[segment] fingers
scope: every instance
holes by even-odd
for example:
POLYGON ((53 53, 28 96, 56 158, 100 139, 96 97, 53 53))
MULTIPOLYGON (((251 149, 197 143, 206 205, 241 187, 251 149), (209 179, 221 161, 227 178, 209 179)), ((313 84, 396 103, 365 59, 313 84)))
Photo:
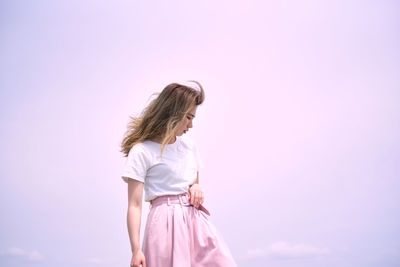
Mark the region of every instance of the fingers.
POLYGON ((131 262, 130 267, 146 267, 146 261, 144 256, 142 252, 139 252, 139 254, 135 256, 132 256, 132 258, 131 262))
POLYGON ((194 204, 197 209, 199 205, 199 193, 197 190, 195 193, 195 204, 194 204))
POLYGON ((203 193, 202 191, 198 191, 196 195, 196 199, 195 201, 197 205, 197 206, 203 203, 204 199, 203 193))
POLYGON ((196 198, 196 191, 192 191, 190 195, 190 203, 195 206, 196 198))
POLYGON ((131 267, 146 267, 146 262, 147 261, 143 260, 142 261, 136 264, 131 265, 131 267))
POLYGON ((199 205, 204 203, 204 195, 203 191, 196 188, 191 188, 190 192, 189 193, 189 202, 198 209, 199 205))
POLYGON ((199 205, 204 203, 204 193, 201 191, 194 191, 191 197, 190 198, 190 203, 196 207, 197 209, 199 206, 199 205))
POLYGON ((191 190, 189 197, 190 204, 195 206, 196 198, 195 196, 196 192, 197 191, 191 190))
POLYGON ((200 204, 203 204, 204 202, 204 194, 205 193, 201 192, 200 200, 200 204))

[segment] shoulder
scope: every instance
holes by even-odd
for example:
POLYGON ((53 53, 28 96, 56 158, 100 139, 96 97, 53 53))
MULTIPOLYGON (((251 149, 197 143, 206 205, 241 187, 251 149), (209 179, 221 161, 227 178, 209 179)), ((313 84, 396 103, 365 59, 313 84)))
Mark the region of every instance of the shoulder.
POLYGON ((128 154, 128 158, 136 157, 140 156, 141 157, 149 157, 150 155, 148 148, 147 149, 146 144, 142 143, 137 143, 131 148, 128 154))

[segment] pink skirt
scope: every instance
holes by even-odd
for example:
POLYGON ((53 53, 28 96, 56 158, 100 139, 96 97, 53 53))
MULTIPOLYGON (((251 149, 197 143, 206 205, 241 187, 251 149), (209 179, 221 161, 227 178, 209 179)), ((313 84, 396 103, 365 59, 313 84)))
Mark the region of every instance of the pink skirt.
POLYGON ((179 195, 162 196, 152 200, 151 209, 148 215, 142 246, 146 261, 147 267, 230 267, 237 266, 226 244, 217 230, 208 219, 209 213, 201 204, 198 210, 189 202, 187 193, 179 195))

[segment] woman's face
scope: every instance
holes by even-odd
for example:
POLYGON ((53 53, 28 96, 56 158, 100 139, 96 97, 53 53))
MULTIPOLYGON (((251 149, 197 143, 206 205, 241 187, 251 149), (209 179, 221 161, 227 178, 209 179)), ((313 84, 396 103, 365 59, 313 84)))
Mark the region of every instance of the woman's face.
POLYGON ((195 106, 191 109, 190 109, 181 122, 175 134, 176 136, 180 136, 187 132, 189 129, 193 127, 192 122, 195 116, 196 112, 197 106, 195 106))

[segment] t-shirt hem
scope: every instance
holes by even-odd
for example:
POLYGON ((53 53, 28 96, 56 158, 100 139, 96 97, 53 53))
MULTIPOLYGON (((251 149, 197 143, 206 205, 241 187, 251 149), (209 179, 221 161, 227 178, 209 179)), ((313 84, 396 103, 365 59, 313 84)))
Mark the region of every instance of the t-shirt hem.
POLYGON ((142 179, 134 177, 132 177, 124 175, 125 176, 121 176, 121 177, 123 180, 124 181, 127 183, 129 182, 129 178, 130 179, 136 180, 143 183, 146 182, 142 179))
POLYGON ((179 192, 173 193, 169 192, 171 193, 166 192, 166 193, 155 196, 154 195, 151 199, 147 200, 145 199, 146 202, 150 202, 158 197, 169 195, 173 195, 173 196, 182 194, 186 193, 190 193, 188 192, 179 192))

